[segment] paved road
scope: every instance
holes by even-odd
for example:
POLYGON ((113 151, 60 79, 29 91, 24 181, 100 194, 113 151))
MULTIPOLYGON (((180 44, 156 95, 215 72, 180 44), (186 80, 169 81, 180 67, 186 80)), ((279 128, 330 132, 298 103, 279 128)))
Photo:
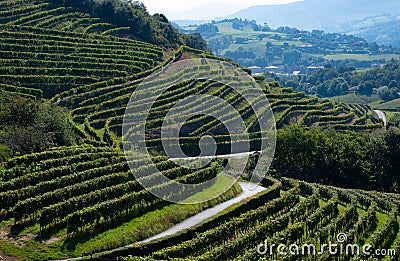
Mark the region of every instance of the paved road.
POLYGON ((248 152, 232 154, 219 155, 211 156, 204 156, 194 157, 176 158, 171 158, 169 159, 173 161, 180 160, 188 160, 205 159, 224 158, 235 158, 239 159, 249 155, 251 155, 257 152, 260 153, 262 152, 260 151, 251 151, 253 152, 248 152))
POLYGON ((193 216, 163 232, 147 239, 137 243, 144 243, 149 242, 156 239, 171 235, 194 226, 198 224, 206 219, 211 217, 215 215, 236 203, 242 201, 242 200, 255 195, 266 189, 260 186, 255 186, 254 184, 242 182, 238 182, 242 189, 242 193, 236 197, 232 199, 217 205, 193 216))
MULTIPOLYGON (((242 193, 238 195, 234 198, 225 202, 219 204, 211 208, 205 210, 187 219, 165 231, 154 236, 144 240, 136 243, 143 243, 147 242, 170 235, 174 234, 183 230, 194 226, 198 224, 206 219, 211 217, 215 215, 236 203, 255 195, 267 188, 251 183, 242 182, 238 182, 242 189, 242 193)), ((72 258, 63 260, 61 261, 83 260, 82 256, 77 258, 72 258)), ((124 247, 122 247, 106 252, 111 252, 120 250, 131 246, 131 244, 124 247)), ((93 255, 95 256, 103 253, 98 253, 93 255)))
POLYGON ((385 113, 379 110, 374 110, 374 111, 378 116, 384 123, 385 128, 387 125, 387 119, 385 113))

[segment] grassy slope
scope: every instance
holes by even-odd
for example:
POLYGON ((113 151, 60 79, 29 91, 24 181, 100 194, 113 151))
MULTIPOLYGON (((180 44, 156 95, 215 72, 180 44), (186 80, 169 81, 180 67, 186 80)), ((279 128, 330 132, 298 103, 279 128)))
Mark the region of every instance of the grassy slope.
POLYGON ((352 103, 359 104, 368 104, 371 102, 378 100, 380 98, 373 98, 366 96, 362 96, 354 94, 348 94, 346 95, 330 97, 329 99, 336 102, 340 102, 354 104, 352 103))
POLYGON ((379 109, 395 109, 399 110, 400 108, 400 99, 396 99, 388 102, 381 103, 376 106, 379 109))
POLYGON ((349 59, 360 60, 371 61, 384 59, 387 60, 391 60, 392 58, 397 59, 398 57, 398 55, 392 54, 372 55, 366 54, 338 54, 336 55, 327 55, 326 54, 325 59, 330 60, 344 60, 349 59))
POLYGON ((400 99, 396 99, 388 102, 385 102, 382 100, 376 95, 370 96, 351 94, 346 95, 330 97, 329 99, 336 102, 340 102, 354 104, 365 104, 370 106, 374 109, 380 109, 384 110, 387 109, 391 110, 392 109, 400 109, 400 99))
MULTIPOLYGON (((161 232, 207 208, 211 207, 236 196, 241 193, 241 188, 237 183, 230 189, 224 193, 227 187, 232 184, 232 179, 225 176, 220 176, 216 183, 211 187, 191 197, 190 199, 199 201, 212 195, 222 195, 215 199, 205 203, 188 205, 176 204, 170 205, 163 208, 146 214, 140 217, 135 218, 119 227, 107 231, 93 237, 70 242, 65 238, 65 231, 61 231, 48 240, 43 242, 34 239, 34 234, 39 232, 37 225, 33 227, 29 227, 22 231, 18 237, 11 240, 0 239, 0 247, 6 254, 17 257, 23 260, 44 260, 64 258, 70 256, 80 256, 84 253, 89 253, 123 246, 152 236, 161 232)), ((0 223, 0 230, 5 232, 12 221, 0 223)))
MULTIPOLYGON (((238 234, 229 239, 224 239, 227 241, 219 242, 214 242, 211 238, 209 243, 210 245, 206 247, 208 243, 205 243, 205 251, 211 251, 216 250, 212 248, 219 248, 220 251, 225 246, 234 253, 228 253, 232 258, 235 254, 239 254, 243 249, 239 247, 235 248, 234 247, 230 248, 235 242, 239 241, 249 235, 253 238, 257 238, 255 232, 258 228, 253 228, 248 228, 243 232, 237 232, 238 234)), ((370 232, 367 227, 366 234, 362 238, 358 238, 354 243, 362 245, 365 243, 369 243, 372 235, 376 233, 385 226, 389 216, 387 211, 383 211, 379 206, 376 210, 376 215, 377 221, 376 225, 370 232)), ((308 243, 312 242, 314 236, 318 236, 318 232, 323 230, 325 226, 327 226, 348 209, 350 203, 343 201, 339 199, 338 203, 338 214, 334 216, 328 220, 322 221, 323 223, 315 232, 309 236, 305 236, 300 243, 308 243)), ((338 233, 349 233, 351 228, 354 228, 354 226, 361 218, 367 214, 366 210, 368 205, 361 206, 361 204, 357 204, 357 218, 345 221, 345 223, 349 223, 350 225, 344 224, 342 229, 334 232, 335 234, 331 236, 334 241, 338 233)), ((126 253, 130 253, 134 256, 146 256, 149 251, 154 252, 158 251, 158 249, 163 247, 162 243, 158 242, 158 244, 150 244, 143 247, 141 252, 141 246, 138 245, 131 248, 131 252, 124 252, 126 253)), ((191 254, 190 258, 201 257, 205 257, 201 255, 205 252, 204 251, 199 254, 195 251, 191 252, 190 241, 189 242, 189 246, 184 250, 191 254)), ((329 199, 319 195, 318 199, 320 208, 326 205, 329 199)), ((202 238, 207 237, 206 233, 202 234, 198 233, 193 234, 192 238, 195 240, 202 238)), ((361 191, 349 190, 343 190, 339 189, 346 194, 349 193, 358 193, 361 191)), ((280 197, 285 197, 290 191, 281 190, 281 193, 280 197)), ((300 195, 300 202, 303 202, 310 196, 300 195)), ((172 258, 179 254, 179 249, 178 252, 175 252, 170 255, 168 253, 165 255, 172 258)), ((149 258, 145 260, 156 260, 160 258, 155 258, 162 255, 161 254, 157 255, 150 256, 156 259, 149 258)), ((322 187, 329 190, 332 189, 336 190, 336 188, 318 185, 318 187, 322 187)), ((282 213, 276 215, 271 217, 271 221, 274 220, 278 220, 277 216, 281 215, 282 213)), ((281 233, 284 240, 289 234, 285 233, 281 233)), ((318 211, 313 211, 308 214, 309 216, 313 214, 318 211)), ((247 247, 247 242, 240 246, 243 247, 247 247)), ((382 197, 386 197, 390 194, 383 194, 382 192, 382 197)), ((216 222, 217 227, 223 222, 216 222)), ((290 231, 291 226, 290 226, 284 231, 290 231)), ((126 260, 140 260, 138 259, 131 259, 127 258, 126 260)), ((398 232, 396 237, 399 238, 400 232, 398 232)), ((185 237, 185 240, 190 240, 188 237, 185 237)), ((381 260, 390 260, 388 256, 386 259, 381 260)), ((317 240, 316 244, 321 244, 317 240)), ((262 237, 262 233, 260 233, 260 237, 262 237)), ((287 243, 287 240, 282 242, 287 243)), ((264 222, 268 223, 268 221, 264 221, 264 222)), ((393 247, 396 245, 393 243, 393 247)), ((250 249, 254 249, 251 246, 250 249)), ((271 260, 270 258, 265 260, 271 260)), ((255 227, 259 226, 257 224, 255 227)), ((169 246, 167 242, 165 243, 169 246)), ((294 210, 296 207, 293 207, 294 210)), ((263 221, 259 221, 262 223, 263 221)), ((192 242, 194 243, 198 241, 192 242)))
MULTIPOLYGON (((220 51, 220 54, 223 55, 228 51, 235 51, 241 48, 251 50, 255 52, 259 56, 264 56, 265 50, 265 46, 267 42, 271 42, 275 45, 283 45, 283 43, 287 43, 291 45, 299 46, 308 43, 306 42, 302 42, 300 39, 286 40, 286 34, 280 33, 270 32, 254 31, 251 27, 243 28, 243 30, 232 29, 232 23, 226 22, 222 23, 216 24, 219 30, 219 34, 206 40, 209 41, 220 38, 222 36, 232 36, 233 40, 237 37, 246 37, 252 39, 258 39, 258 35, 279 35, 283 38, 280 42, 273 39, 264 38, 263 40, 259 40, 245 44, 237 44, 233 43, 226 49, 220 51)), ((397 59, 399 55, 391 54, 374 55, 364 54, 348 54, 326 55, 319 55, 309 54, 313 56, 321 57, 328 61, 331 60, 341 60, 352 59, 357 60, 372 61, 384 59, 389 60, 393 58, 397 59)), ((183 28, 186 30, 193 30, 197 27, 189 26, 183 28)))

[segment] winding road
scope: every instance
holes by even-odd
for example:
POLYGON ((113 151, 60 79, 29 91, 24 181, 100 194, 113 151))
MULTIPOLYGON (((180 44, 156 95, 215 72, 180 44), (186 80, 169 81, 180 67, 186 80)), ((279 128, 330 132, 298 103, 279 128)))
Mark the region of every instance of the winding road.
POLYGON ((384 123, 385 128, 387 125, 387 119, 385 113, 379 110, 374 110, 374 111, 378 116, 384 123))
MULTIPOLYGON (((219 204, 203 211, 177 224, 165 231, 153 236, 149 238, 135 243, 144 243, 167 236, 172 235, 181 231, 192 227, 213 216, 226 209, 234 204, 239 202, 245 199, 253 196, 267 189, 252 183, 242 182, 238 182, 242 189, 242 192, 234 198, 219 204)), ((115 251, 118 251, 131 246, 133 244, 129 244, 129 245, 112 250, 107 251, 102 253, 97 253, 93 255, 95 256, 100 255, 104 253, 111 253, 115 251)), ((86 257, 78 257, 76 258, 65 259, 61 261, 83 260, 86 257)))
POLYGON ((173 161, 182 160, 191 160, 206 159, 225 158, 233 158, 238 159, 242 158, 246 156, 249 156, 256 153, 263 153, 260 151, 250 151, 252 152, 247 152, 231 154, 218 155, 210 156, 201 156, 193 157, 175 158, 171 158, 169 159, 173 161))
POLYGON ((242 193, 236 197, 232 199, 205 210, 191 217, 176 225, 165 231, 154 236, 137 243, 144 243, 149 242, 153 240, 167 236, 172 235, 185 229, 190 228, 198 224, 206 219, 211 217, 215 215, 224 210, 232 205, 257 194, 266 189, 263 187, 252 184, 253 183, 238 182, 242 189, 242 193))

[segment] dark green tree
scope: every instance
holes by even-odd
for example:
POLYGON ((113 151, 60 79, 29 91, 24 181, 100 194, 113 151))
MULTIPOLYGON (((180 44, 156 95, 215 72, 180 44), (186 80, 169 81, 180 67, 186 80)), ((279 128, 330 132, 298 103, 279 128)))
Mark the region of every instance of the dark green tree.
POLYGON ((289 65, 297 64, 300 60, 302 56, 301 52, 294 50, 285 50, 283 53, 283 60, 284 64, 289 65))
POLYGON ((0 143, 6 146, 14 153, 19 153, 23 154, 41 151, 54 146, 65 146, 74 144, 75 138, 72 128, 68 122, 67 113, 64 109, 48 103, 42 103, 26 98, 13 95, 8 95, 2 94, 0 100, 0 143))

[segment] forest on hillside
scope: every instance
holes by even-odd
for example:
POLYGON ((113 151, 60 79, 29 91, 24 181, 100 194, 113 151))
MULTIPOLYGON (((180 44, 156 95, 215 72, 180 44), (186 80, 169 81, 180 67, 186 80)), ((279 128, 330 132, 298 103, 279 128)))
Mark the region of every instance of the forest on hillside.
POLYGON ((212 23, 182 27, 175 25, 183 33, 198 33, 203 36, 214 53, 230 58, 245 67, 258 66, 262 68, 270 66, 277 66, 275 72, 286 73, 292 73, 298 71, 303 74, 309 71, 308 67, 322 66, 328 64, 334 67, 370 68, 374 64, 383 64, 390 59, 385 56, 400 54, 400 49, 389 45, 379 45, 375 42, 370 42, 362 38, 346 34, 325 32, 321 30, 302 30, 286 26, 282 26, 275 29, 270 28, 267 24, 261 25, 254 21, 244 20, 235 18, 216 21, 212 23))
POLYGON ((98 0, 53 0, 49 2, 56 6, 65 7, 72 7, 84 13, 87 13, 94 17, 99 17, 106 22, 113 24, 118 27, 129 28, 125 33, 126 36, 163 46, 175 48, 182 44, 195 48, 203 50, 207 50, 207 46, 204 40, 197 34, 180 34, 171 24, 163 14, 150 15, 145 6, 142 2, 133 0, 124 1, 112 0, 106 0, 102 1, 98 0))
POLYGON ((319 95, 323 97, 328 97, 345 95, 351 93, 369 96, 376 94, 384 101, 388 101, 400 98, 400 61, 394 59, 383 66, 380 66, 372 69, 360 71, 353 67, 340 67, 338 68, 330 66, 319 69, 304 76, 282 76, 280 78, 284 85, 291 86, 297 90, 319 95))

